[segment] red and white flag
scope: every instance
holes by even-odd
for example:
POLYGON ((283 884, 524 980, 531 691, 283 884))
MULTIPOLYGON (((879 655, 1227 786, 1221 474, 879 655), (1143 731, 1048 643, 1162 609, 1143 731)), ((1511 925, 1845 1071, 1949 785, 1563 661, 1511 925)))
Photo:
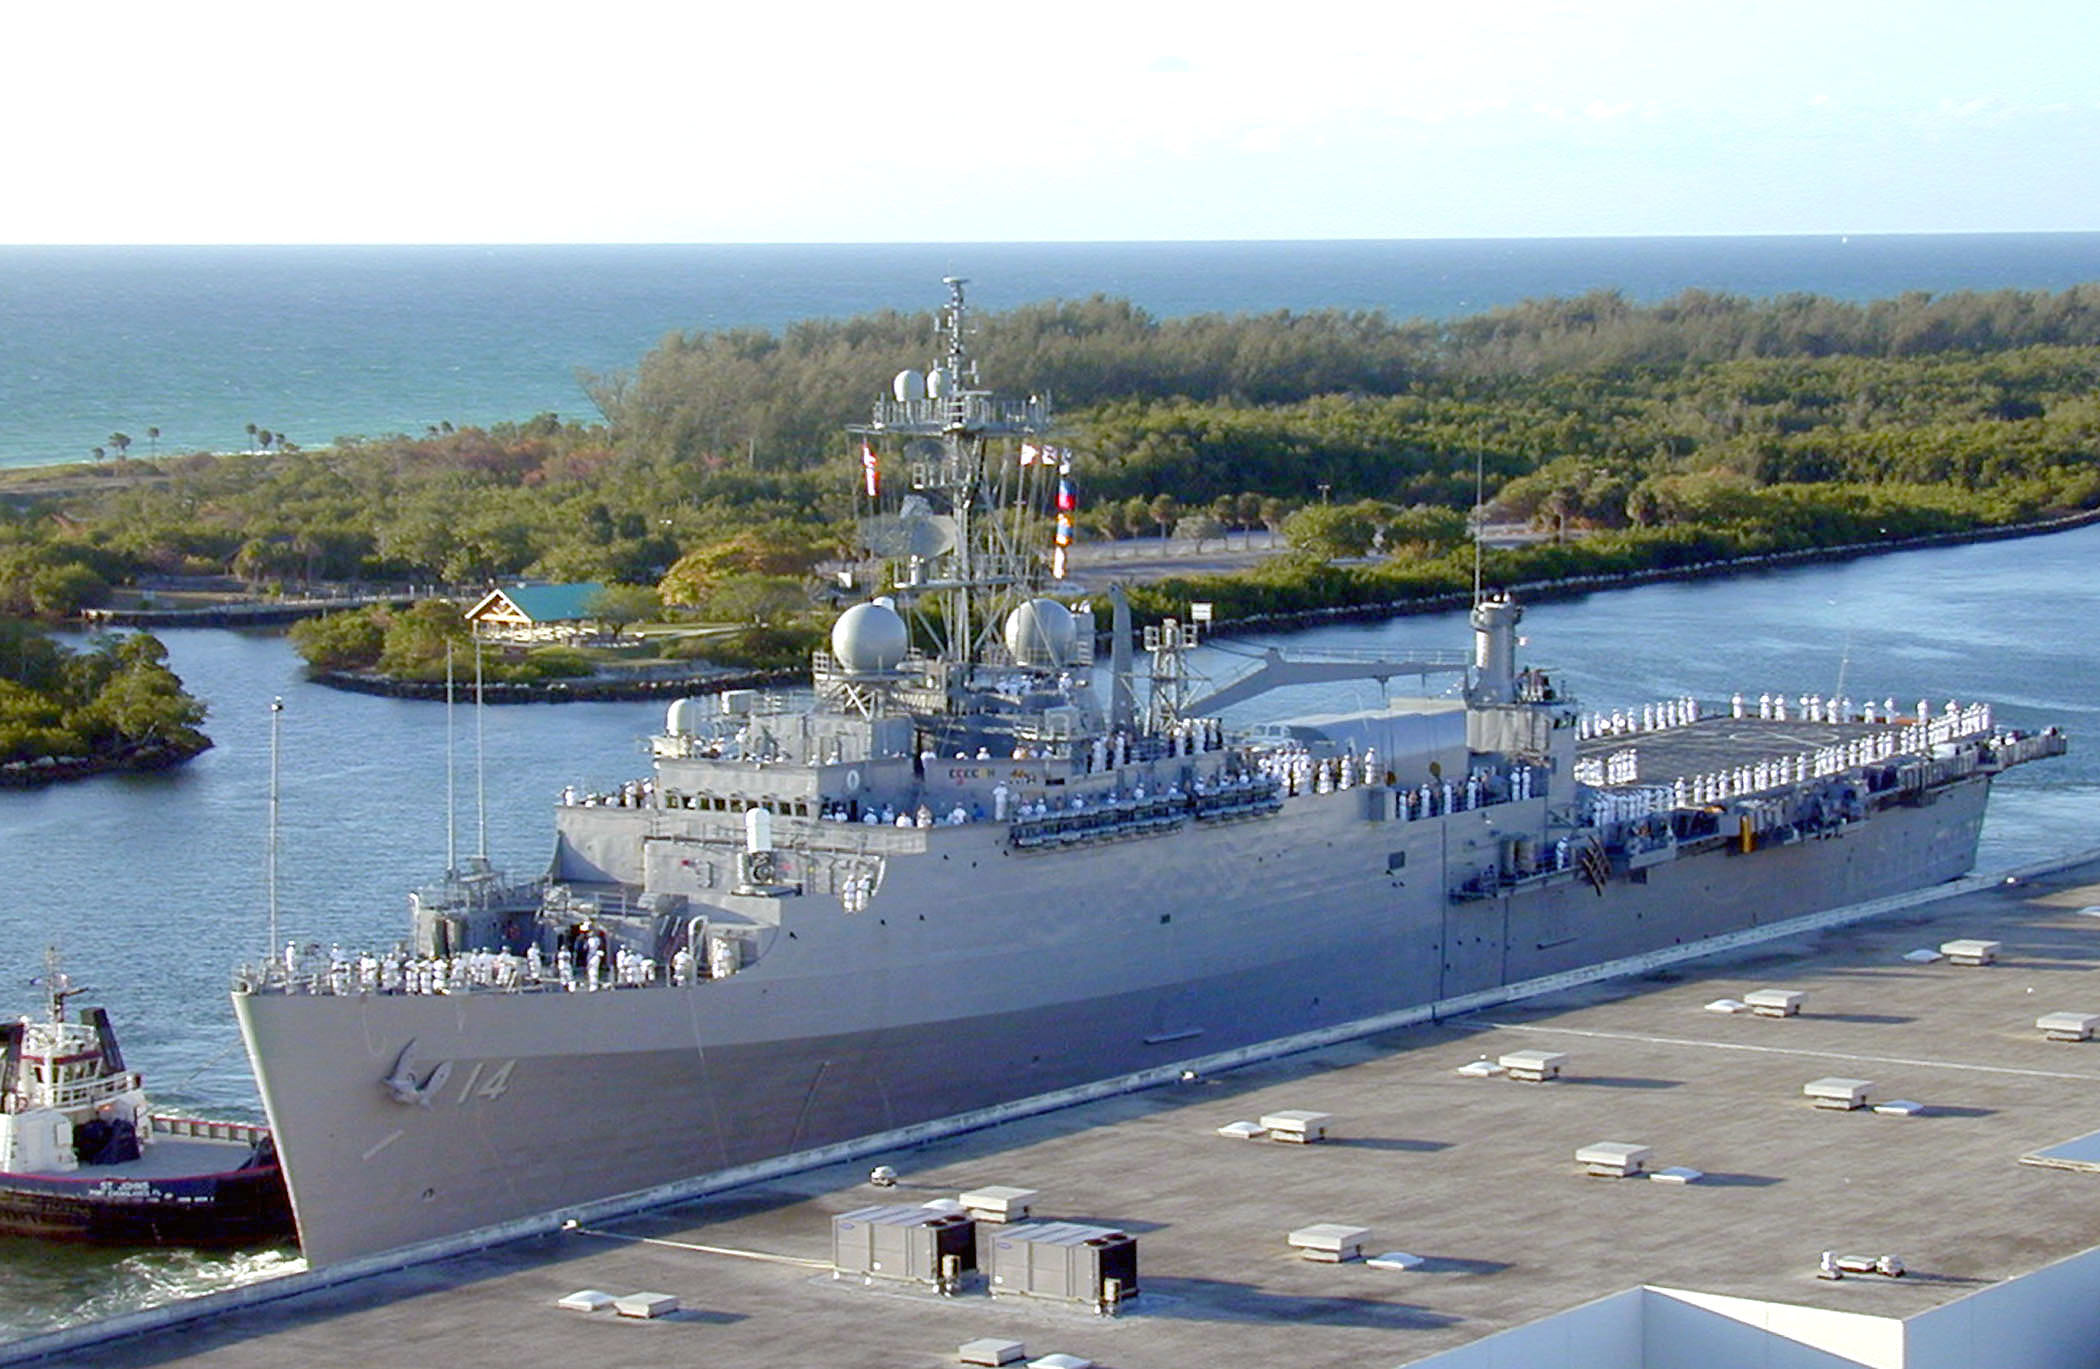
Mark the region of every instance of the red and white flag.
POLYGON ((861 460, 864 470, 865 490, 868 497, 872 500, 878 496, 879 484, 878 458, 872 444, 864 440, 862 445, 861 460))

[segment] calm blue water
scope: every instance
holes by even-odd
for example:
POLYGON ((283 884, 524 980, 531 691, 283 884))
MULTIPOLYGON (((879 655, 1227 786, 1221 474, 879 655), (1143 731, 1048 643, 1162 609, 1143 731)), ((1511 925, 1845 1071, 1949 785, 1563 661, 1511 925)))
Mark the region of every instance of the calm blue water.
MULTIPOLYGON (((0 1015, 36 1007, 26 983, 47 940, 63 941, 74 976, 112 1009, 129 1058, 162 1102, 255 1117, 259 1111, 226 996, 229 966, 261 955, 266 939, 264 865, 271 697, 282 696, 281 916, 285 935, 326 944, 390 944, 406 933, 405 892, 444 864, 447 721, 442 706, 340 693, 305 683, 283 637, 198 630, 166 634, 174 667, 213 710, 207 726, 219 745, 178 771, 0 794, 0 966, 0 1015)), ((1526 655, 1591 707, 1609 709, 1685 693, 1720 702, 1733 692, 1835 693, 1877 697, 1991 700, 2008 726, 2065 726, 2072 754, 2012 771, 1995 790, 1978 864, 1991 871, 2093 847, 2100 774, 2100 635, 2071 630, 2090 597, 2100 526, 2047 537, 1923 551, 1725 580, 1655 585, 1529 608, 1526 655)), ((551 845, 551 805, 564 784, 603 789, 648 770, 641 739, 662 722, 655 704, 492 707, 485 715, 490 854, 514 872, 542 869, 551 845)), ((0 1338, 254 1276, 282 1255, 233 1262, 169 1254, 95 1255, 0 1242, 0 1338)), ((1469 639, 1462 614, 1443 614, 1293 634, 1303 647, 1463 647, 1469 639)), ((1237 721, 1368 704, 1371 686, 1336 686, 1268 696, 1234 715, 1237 721)), ((474 718, 462 709, 453 727, 461 850, 474 850, 474 718)), ((1209 664, 1221 681, 1246 663, 1209 649, 1209 664)))
POLYGON ((2100 277, 2100 234, 1248 243, 455 247, 0 247, 0 466, 83 460, 115 430, 131 434, 135 457, 152 451, 145 429, 160 428, 159 452, 244 448, 250 422, 313 446, 347 434, 419 433, 437 422, 483 423, 544 413, 593 414, 576 374, 629 366, 669 331, 780 325, 801 318, 935 307, 943 274, 970 276, 975 300, 988 308, 1102 293, 1127 297, 1159 316, 1283 309, 1381 309, 1397 317, 1458 315, 1531 298, 1612 286, 1647 301, 1693 286, 1761 296, 1802 290, 1856 300, 1920 290, 2059 288, 2100 277))

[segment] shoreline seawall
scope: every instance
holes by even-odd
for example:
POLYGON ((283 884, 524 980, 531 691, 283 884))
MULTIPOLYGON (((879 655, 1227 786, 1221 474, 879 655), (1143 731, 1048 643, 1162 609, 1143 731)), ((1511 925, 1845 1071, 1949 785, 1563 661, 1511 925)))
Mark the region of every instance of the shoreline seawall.
MULTIPOLYGON (((803 670, 792 668, 733 672, 717 670, 629 679, 586 677, 530 682, 492 682, 482 685, 482 700, 489 704, 630 701, 642 701, 765 686, 802 678, 803 670)), ((404 680, 351 672, 309 671, 308 681, 341 690, 395 698, 442 702, 448 694, 444 681, 404 680)), ((450 692, 456 700, 471 701, 474 686, 455 684, 450 692)))
POLYGON ((194 749, 166 746, 143 746, 116 753, 84 757, 41 757, 34 760, 10 762, 0 766, 0 788, 30 788, 105 774, 144 773, 168 769, 188 762, 213 745, 208 739, 204 746, 194 749))

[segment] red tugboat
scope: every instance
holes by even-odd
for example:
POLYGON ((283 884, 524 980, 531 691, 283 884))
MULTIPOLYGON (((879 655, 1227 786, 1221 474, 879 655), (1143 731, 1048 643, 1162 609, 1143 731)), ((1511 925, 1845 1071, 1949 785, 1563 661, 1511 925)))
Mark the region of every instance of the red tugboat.
POLYGON ((76 1022, 66 1021, 66 1000, 77 994, 51 954, 47 956, 48 1016, 42 1022, 24 1018, 0 1027, 0 1234, 115 1244, 226 1247, 289 1239, 293 1228, 292 1210, 270 1132, 262 1126, 151 1113, 138 1074, 126 1068, 104 1008, 87 1009, 76 1022))

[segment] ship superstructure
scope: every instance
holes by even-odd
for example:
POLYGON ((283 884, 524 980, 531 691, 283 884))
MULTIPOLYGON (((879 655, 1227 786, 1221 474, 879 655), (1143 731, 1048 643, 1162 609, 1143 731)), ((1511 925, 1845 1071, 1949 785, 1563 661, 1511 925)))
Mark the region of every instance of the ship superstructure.
POLYGON ((976 387, 961 281, 953 281, 936 365, 904 373, 858 426, 869 598, 845 611, 813 665, 814 701, 797 708, 749 691, 672 705, 647 773, 605 794, 564 793, 549 874, 518 885, 479 869, 412 896, 411 942, 301 977, 278 965, 244 972, 234 999, 291 1184, 307 1257, 322 1264, 1275 1040, 1948 879, 1971 865, 1992 774, 2063 746, 2060 735, 2017 736, 1994 726, 1987 707, 1798 699, 1672 700, 1596 718, 1517 654, 1520 606, 1489 596, 1472 609, 1473 650, 1400 659, 1298 661, 1272 651, 1244 678, 1213 688, 1187 669, 1195 623, 1150 624, 1140 644, 1120 595, 1110 594, 1108 670, 1099 669, 1094 608, 1057 596, 1071 480, 1043 396, 1013 402, 976 387), (1347 678, 1423 681, 1420 696, 1241 733, 1220 714, 1266 688, 1347 678))

